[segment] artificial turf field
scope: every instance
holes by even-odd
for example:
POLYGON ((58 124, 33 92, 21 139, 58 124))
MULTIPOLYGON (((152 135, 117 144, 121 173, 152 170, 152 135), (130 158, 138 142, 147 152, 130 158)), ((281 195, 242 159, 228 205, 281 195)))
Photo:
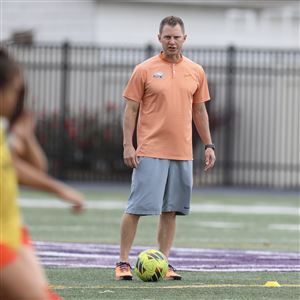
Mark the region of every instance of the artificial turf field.
MULTIPOLYGON (((300 299, 300 264, 298 255, 299 247, 299 194, 295 193, 214 189, 210 190, 196 190, 193 195, 191 216, 178 218, 174 247, 184 253, 184 248, 199 250, 200 256, 194 262, 187 258, 190 268, 197 264, 196 272, 179 271, 184 276, 182 281, 164 281, 156 283, 144 283, 136 278, 131 282, 115 282, 111 263, 116 259, 115 253, 108 253, 107 268, 100 268, 101 263, 88 252, 83 252, 92 245, 97 249, 97 244, 106 245, 117 245, 119 240, 119 224, 129 191, 129 186, 112 186, 89 186, 80 188, 88 200, 88 207, 85 213, 79 216, 72 215, 67 208, 48 194, 42 194, 26 190, 21 190, 21 203, 24 220, 28 224, 33 240, 37 241, 37 249, 43 263, 46 267, 50 282, 58 293, 66 299, 239 299, 300 299), (66 254, 65 260, 50 251, 51 241, 54 245, 59 242, 73 243, 82 247, 82 254, 66 254), (286 260, 287 265, 275 259, 281 255, 295 256, 294 260, 286 260), (269 254, 261 263, 252 256, 247 256, 251 251, 257 255, 269 254), (201 261, 201 251, 207 251, 212 255, 205 264, 201 261), (235 251, 242 251, 246 255, 233 265, 235 251), (277 281, 281 287, 264 287, 266 281, 277 281), (222 254, 220 266, 213 260, 218 251, 222 254), (85 265, 76 265, 78 256, 87 260, 85 265), (89 268, 90 257, 96 265, 89 268), (43 253, 38 243, 43 243, 43 253), (227 258, 231 260, 226 270, 227 258), (74 256, 72 265, 68 259, 74 256), (58 260, 62 265, 56 265, 58 260)), ((153 248, 156 242, 157 217, 143 217, 140 222, 134 246, 153 248)), ((186 269, 187 264, 181 266, 182 271, 186 269)), ((135 252, 131 259, 133 264, 135 257, 135 252)), ((180 260, 177 265, 173 264, 180 269, 180 260)), ((173 252, 174 259, 177 252, 173 252)))

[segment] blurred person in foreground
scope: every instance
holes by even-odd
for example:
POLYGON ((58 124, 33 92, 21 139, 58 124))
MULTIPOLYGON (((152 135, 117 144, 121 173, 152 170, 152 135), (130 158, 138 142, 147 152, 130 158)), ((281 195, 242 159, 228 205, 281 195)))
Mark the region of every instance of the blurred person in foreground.
MULTIPOLYGON (((81 211, 83 207, 83 197, 78 193, 48 176, 45 172, 46 159, 43 155, 43 168, 38 168, 33 161, 28 160, 28 153, 23 157, 19 151, 26 149, 25 142, 19 137, 16 136, 12 146, 13 150, 9 149, 8 136, 15 130, 25 136, 31 131, 24 125, 25 121, 20 121, 23 114, 25 114, 19 103, 20 97, 23 93, 24 89, 24 81, 21 70, 17 64, 7 53, 4 49, 0 48, 0 298, 8 300, 10 299, 21 300, 25 299, 44 300, 62 299, 52 291, 48 286, 48 281, 35 253, 27 228, 23 226, 21 217, 17 202, 18 194, 18 187, 17 180, 29 186, 55 192, 68 201, 73 203, 76 211, 81 211), (12 124, 18 125, 25 127, 12 130, 12 124)), ((32 160, 37 160, 41 164, 41 158, 36 152, 38 147, 36 142, 33 152, 30 156, 32 160)))
MULTIPOLYGON (((129 263, 129 254, 135 235, 140 216, 151 215, 160 215, 157 238, 159 249, 168 258, 175 234, 176 220, 176 215, 185 215, 189 213, 193 179, 192 164, 192 120, 205 146, 205 171, 211 169, 215 162, 215 147, 212 143, 205 103, 210 99, 206 77, 202 67, 182 55, 181 51, 186 38, 183 21, 177 17, 171 16, 163 19, 160 24, 158 37, 163 49, 160 53, 136 66, 123 94, 127 101, 124 115, 123 132, 124 160, 125 164, 133 169, 131 189, 127 208, 123 216, 121 227, 120 257, 115 269, 115 277, 119 280, 132 280, 131 267, 129 263), (137 118, 137 148, 135 149, 132 142, 137 118)), ((177 273, 173 266, 170 265, 165 279, 180 280, 182 276, 177 273)))
POLYGON ((8 141, 16 170, 17 170, 18 180, 20 184, 55 194, 66 201, 72 203, 74 212, 80 212, 83 210, 84 196, 69 186, 55 179, 47 174, 48 168, 48 164, 47 159, 39 143, 36 138, 35 133, 36 122, 34 114, 25 106, 26 90, 25 81, 20 71, 21 80, 19 92, 17 98, 15 107, 9 119, 8 137, 8 141))

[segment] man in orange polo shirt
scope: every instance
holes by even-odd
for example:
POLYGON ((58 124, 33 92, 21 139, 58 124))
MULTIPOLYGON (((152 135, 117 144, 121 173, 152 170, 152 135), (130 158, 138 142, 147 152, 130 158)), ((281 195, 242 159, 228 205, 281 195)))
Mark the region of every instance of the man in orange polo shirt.
MULTIPOLYGON (((176 215, 187 215, 189 212, 192 187, 192 121, 194 121, 198 132, 205 146, 205 172, 213 167, 215 162, 214 146, 212 142, 205 102, 210 99, 206 77, 202 67, 182 55, 181 50, 186 38, 183 21, 179 17, 170 16, 163 19, 160 24, 158 39, 162 45, 163 51, 159 54, 137 65, 122 95, 127 99, 124 117, 123 132, 124 160, 125 164, 133 169, 131 192, 121 226, 120 260, 116 265, 115 274, 117 280, 132 280, 132 275, 128 257, 135 235, 140 216, 149 215, 160 215, 158 234, 158 247, 168 258, 174 237, 176 224, 176 215), (137 134, 137 150, 132 143, 137 117, 138 115, 137 134)), ((181 277, 170 264, 166 278, 180 281, 181 277)))

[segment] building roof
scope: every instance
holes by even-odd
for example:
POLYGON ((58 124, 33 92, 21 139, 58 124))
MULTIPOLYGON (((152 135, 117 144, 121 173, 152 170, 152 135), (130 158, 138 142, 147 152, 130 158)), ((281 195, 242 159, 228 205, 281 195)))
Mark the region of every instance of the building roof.
MULTIPOLYGON (((135 4, 133 3, 146 4, 158 4, 191 5, 215 7, 241 8, 254 8, 258 9, 269 8, 276 8, 284 6, 288 6, 292 5, 299 8, 299 0, 250 0, 252 1, 246 0, 184 0, 186 1, 178 0, 110 0, 110 2, 128 3, 135 4)), ((100 2, 107 2, 104 0, 97 0, 100 2)))

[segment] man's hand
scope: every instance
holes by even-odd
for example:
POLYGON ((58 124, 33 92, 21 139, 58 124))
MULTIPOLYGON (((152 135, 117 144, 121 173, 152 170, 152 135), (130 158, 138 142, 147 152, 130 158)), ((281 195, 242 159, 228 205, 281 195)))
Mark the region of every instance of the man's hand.
POLYGON ((125 165, 131 168, 135 168, 138 166, 139 162, 137 155, 136 157, 136 152, 135 148, 131 145, 124 145, 124 148, 123 157, 125 165))
POLYGON ((213 168, 216 160, 215 153, 213 149, 209 148, 208 147, 205 151, 205 166, 204 170, 207 171, 212 168, 213 168))

